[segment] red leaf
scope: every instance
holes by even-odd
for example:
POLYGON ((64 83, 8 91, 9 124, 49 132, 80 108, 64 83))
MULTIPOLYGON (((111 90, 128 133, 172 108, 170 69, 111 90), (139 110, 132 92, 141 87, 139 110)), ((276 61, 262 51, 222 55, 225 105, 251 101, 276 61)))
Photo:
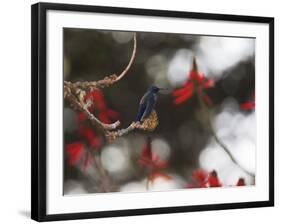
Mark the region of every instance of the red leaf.
MULTIPOLYGON (((208 88, 214 87, 215 83, 214 80, 208 79, 205 78, 204 74, 200 73, 197 70, 197 66, 195 58, 193 61, 193 67, 189 74, 189 78, 188 79, 185 83, 182 88, 175 90, 172 94, 174 98, 174 104, 178 105, 183 103, 188 100, 192 97, 195 91, 200 90, 198 91, 208 88)), ((203 94, 199 97, 203 97, 203 100, 210 105, 212 101, 211 100, 207 95, 203 94)))
POLYGON ((210 88, 214 87, 215 83, 214 80, 210 79, 205 82, 204 83, 202 86, 204 87, 202 88, 206 88, 204 89, 209 88, 210 88))
POLYGON ((193 94, 193 88, 188 88, 190 89, 185 89, 184 93, 176 98, 175 97, 174 103, 177 105, 181 104, 191 98, 193 94))
POLYGON ((110 123, 110 120, 106 113, 107 112, 101 111, 98 116, 99 120, 104 123, 110 123))
POLYGON ((99 90, 94 90, 93 92, 92 90, 92 95, 94 103, 94 105, 99 111, 103 111, 106 110, 106 106, 105 99, 103 93, 99 90))
POLYGON ((217 173, 216 171, 212 171, 209 175, 208 180, 209 187, 220 187, 222 186, 218 178, 217 173))
POLYGON ((246 102, 241 104, 240 103, 240 108, 243 110, 247 111, 255 109, 255 102, 246 102))
POLYGON ((152 163, 154 168, 157 169, 162 169, 166 167, 167 167, 168 163, 167 161, 163 160, 160 159, 158 155, 154 154, 152 154, 152 163))
MULTIPOLYGON (((84 99, 85 101, 90 100, 94 103, 92 105, 89 109, 90 112, 95 112, 96 116, 104 123, 109 123, 112 121, 117 119, 119 114, 116 112, 112 110, 107 108, 106 102, 103 94, 102 91, 98 90, 95 90, 88 93, 87 93, 84 99)), ((80 117, 83 118, 79 121, 83 121, 84 117, 80 117)))
POLYGON ((192 178, 194 182, 194 183, 189 184, 188 183, 187 188, 199 188, 216 187, 220 187, 222 186, 218 178, 216 171, 211 171, 213 172, 209 173, 203 170, 199 169, 192 172, 192 178))
POLYGON ((139 161, 139 164, 143 166, 151 166, 152 158, 151 144, 151 140, 149 139, 147 139, 147 141, 144 147, 143 147, 139 161))
POLYGON ((68 157, 68 164, 71 166, 73 166, 77 164, 77 163, 81 158, 83 154, 83 144, 79 142, 74 142, 76 143, 67 144, 65 149, 68 157))
POLYGON ((198 73, 197 71, 192 70, 189 75, 189 79, 192 81, 194 81, 198 83, 199 84, 201 84, 205 79, 204 75, 202 73, 198 73))
POLYGON ((104 100, 104 96, 102 92, 99 90, 95 90, 91 92, 92 96, 94 99, 95 100, 99 101, 103 101, 104 100))
POLYGON ((187 82, 182 88, 175 90, 172 92, 173 96, 177 97, 182 95, 183 94, 184 94, 189 91, 193 91, 194 85, 192 82, 187 82))
POLYGON ((140 165, 154 170, 161 169, 165 168, 168 164, 167 161, 161 160, 160 159, 158 155, 154 154, 153 153, 151 147, 151 142, 150 138, 148 138, 146 143, 143 149, 140 157, 138 161, 138 162, 140 165))
POLYGON ((245 182, 244 178, 239 178, 238 182, 237 182, 236 186, 245 186, 246 185, 245 182))
POLYGON ((193 180, 194 180, 199 184, 201 185, 205 185, 208 175, 209 174, 205 171, 201 169, 197 169, 199 170, 196 170, 192 172, 192 176, 193 180))
POLYGON ((240 107, 242 110, 249 111, 255 109, 255 92, 252 92, 251 97, 250 95, 250 100, 241 104, 240 103, 240 107))
POLYGON ((110 109, 107 109, 107 113, 108 117, 112 119, 113 120, 114 120, 118 119, 119 115, 120 114, 110 109))
POLYGON ((141 157, 143 158, 150 159, 151 161, 152 157, 152 153, 151 144, 151 139, 148 137, 146 141, 146 143, 143 148, 142 150, 141 157))
POLYGON ((92 129, 84 126, 80 126, 79 130, 78 131, 79 135, 84 138, 85 138, 89 145, 95 149, 99 148, 101 144, 100 140, 99 139, 96 135, 92 129))

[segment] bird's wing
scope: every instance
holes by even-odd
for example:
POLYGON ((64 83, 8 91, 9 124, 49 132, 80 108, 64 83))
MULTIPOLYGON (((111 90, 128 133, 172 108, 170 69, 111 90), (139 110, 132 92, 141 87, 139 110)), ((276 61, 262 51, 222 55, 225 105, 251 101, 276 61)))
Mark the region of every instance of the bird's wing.
POLYGON ((148 117, 151 113, 155 106, 157 98, 157 96, 155 93, 151 98, 147 100, 147 102, 145 110, 141 118, 141 122, 142 121, 148 117))
POLYGON ((139 104, 141 105, 145 104, 150 94, 149 92, 146 92, 141 99, 139 104))
POLYGON ((147 101, 149 96, 149 92, 146 92, 141 99, 139 105, 139 107, 136 119, 134 120, 137 121, 141 121, 141 119, 143 115, 144 111, 145 112, 147 101))
POLYGON ((141 119, 143 115, 143 113, 144 113, 146 108, 146 104, 144 103, 142 104, 140 104, 139 107, 136 119, 134 120, 137 121, 141 121, 141 119))

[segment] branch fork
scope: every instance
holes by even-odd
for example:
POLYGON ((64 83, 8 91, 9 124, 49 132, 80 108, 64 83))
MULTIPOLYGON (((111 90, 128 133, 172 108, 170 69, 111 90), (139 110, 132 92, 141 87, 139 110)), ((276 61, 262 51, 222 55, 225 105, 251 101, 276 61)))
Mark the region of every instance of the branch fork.
POLYGON ((158 120, 156 112, 154 110, 151 114, 146 120, 141 123, 137 122, 132 122, 127 128, 114 131, 116 128, 120 126, 121 122, 118 120, 113 123, 109 124, 104 123, 97 118, 94 114, 90 112, 88 108, 95 103, 90 101, 85 102, 84 99, 86 92, 100 89, 111 86, 119 81, 127 74, 133 63, 135 58, 136 54, 137 45, 136 34, 134 34, 133 41, 133 50, 129 62, 124 70, 118 75, 114 74, 104 77, 102 80, 94 81, 77 82, 73 83, 69 81, 64 81, 64 98, 69 101, 72 108, 79 111, 83 112, 91 122, 95 126, 100 129, 108 141, 111 141, 128 133, 136 129, 148 131, 153 131, 158 124, 158 120))

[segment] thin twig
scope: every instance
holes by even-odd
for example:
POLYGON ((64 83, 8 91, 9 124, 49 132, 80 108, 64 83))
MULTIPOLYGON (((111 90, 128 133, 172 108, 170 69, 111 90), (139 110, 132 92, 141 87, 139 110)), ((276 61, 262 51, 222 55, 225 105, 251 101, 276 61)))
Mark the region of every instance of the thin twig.
POLYGON ((93 123, 97 124, 103 128, 103 129, 108 130, 113 130, 115 129, 121 124, 119 120, 118 120, 115 122, 110 124, 106 124, 102 122, 91 113, 85 105, 83 108, 83 112, 87 115, 88 119, 93 123))
POLYGON ((126 128, 115 131, 108 131, 106 134, 106 138, 107 138, 109 142, 111 142, 117 138, 127 134, 132 131, 136 129, 136 123, 132 122, 134 123, 132 123, 126 128))
MULTIPOLYGON (((113 74, 109 76, 107 76, 101 80, 97 81, 88 81, 71 83, 67 82, 74 88, 80 88, 84 90, 91 90, 98 89, 102 88, 107 87, 117 82, 123 78, 128 72, 133 63, 134 60, 136 55, 137 45, 136 33, 134 33, 133 40, 134 42, 132 54, 128 64, 126 67, 119 75, 113 74)), ((66 81, 63 83, 66 84, 66 81)))
POLYGON ((146 190, 149 191, 149 181, 150 183, 148 176, 146 179, 146 190))
POLYGON ((133 40, 134 40, 134 44, 132 53, 131 58, 127 66, 120 75, 116 78, 115 82, 116 82, 123 78, 126 74, 130 68, 135 58, 137 47, 136 33, 134 33, 133 40))
POLYGON ((95 160, 95 164, 94 165, 96 169, 98 172, 100 180, 100 185, 102 192, 110 192, 111 186, 111 181, 108 175, 108 173, 103 166, 101 162, 100 153, 100 151, 98 155, 94 155, 95 160))
POLYGON ((199 92, 197 90, 196 94, 198 98, 199 103, 201 107, 201 108, 206 116, 209 129, 217 144, 225 151, 232 161, 235 164, 242 170, 250 176, 254 178, 255 175, 249 171, 244 168, 244 167, 240 165, 236 158, 233 156, 231 152, 228 148, 223 142, 217 135, 214 129, 211 121, 210 114, 209 110, 205 103, 200 96, 199 92))

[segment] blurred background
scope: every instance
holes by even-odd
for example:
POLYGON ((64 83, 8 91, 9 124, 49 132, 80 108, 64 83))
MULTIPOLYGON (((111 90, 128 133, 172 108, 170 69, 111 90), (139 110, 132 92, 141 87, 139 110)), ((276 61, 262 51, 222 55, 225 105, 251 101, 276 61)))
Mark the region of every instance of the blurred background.
MULTIPOLYGON (((243 178, 246 185, 254 185, 256 128, 254 104, 255 82, 255 39, 251 38, 208 36, 181 34, 152 33, 138 32, 136 58, 128 73, 122 80, 100 92, 96 92, 94 98, 100 101, 100 110, 95 112, 99 118, 106 123, 121 120, 121 128, 126 128, 135 119, 140 99, 150 85, 155 85, 169 89, 159 94, 155 110, 158 116, 159 124, 153 132, 148 132, 136 130, 116 140, 110 144, 106 143, 100 138, 98 133, 79 112, 73 110, 66 101, 64 108, 64 194, 78 194, 117 191, 125 192, 130 191, 136 192, 150 190, 164 190, 188 188, 199 178, 193 173, 198 170, 210 173, 215 170, 221 186, 236 186, 239 179, 243 178), (195 55, 197 60, 199 72, 203 73, 206 79, 214 81, 214 87, 204 90, 213 103, 208 107, 212 125, 217 135, 227 146, 233 156, 239 163, 240 167, 232 161, 224 150, 219 146, 206 126, 197 98, 193 97, 178 105, 174 103, 173 91, 182 87, 190 79, 189 73, 192 68, 192 60, 195 55), (152 177, 150 168, 139 163, 140 159, 144 157, 144 151, 148 144, 148 136, 151 140, 152 160, 157 154, 157 160, 163 161, 167 164, 162 167, 152 177)), ((119 74, 126 66, 130 58, 133 47, 133 32, 102 31, 87 29, 78 29, 64 28, 64 80, 73 82, 80 81, 91 81, 103 79, 106 75, 119 74)))

